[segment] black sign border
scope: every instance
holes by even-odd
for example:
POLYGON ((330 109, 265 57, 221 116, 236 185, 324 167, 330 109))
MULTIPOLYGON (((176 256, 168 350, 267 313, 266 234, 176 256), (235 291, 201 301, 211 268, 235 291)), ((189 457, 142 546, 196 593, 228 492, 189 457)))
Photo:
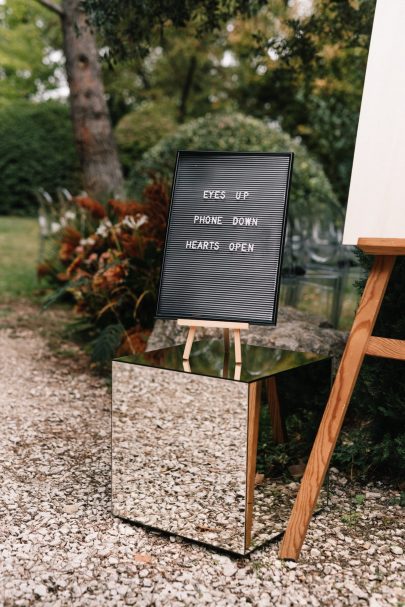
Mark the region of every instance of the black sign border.
POLYGON ((289 169, 287 178, 286 201, 282 223, 282 234, 279 251, 278 260, 278 272, 276 280, 276 284, 274 300, 274 312, 272 321, 256 320, 241 317, 237 319, 231 319, 199 315, 198 317, 186 315, 180 317, 189 320, 202 320, 224 322, 242 322, 255 325, 274 326, 277 324, 279 297, 280 293, 281 274, 285 243, 287 220, 294 156, 294 152, 256 152, 204 150, 192 151, 194 150, 177 150, 176 159, 172 184, 171 189, 170 201, 165 240, 163 257, 160 271, 160 275, 158 295, 155 318, 171 320, 181 318, 177 315, 161 314, 159 312, 163 274, 165 265, 169 231, 171 223, 174 193, 176 184, 179 161, 181 156, 203 156, 207 155, 224 156, 267 156, 288 157, 290 160, 289 169))

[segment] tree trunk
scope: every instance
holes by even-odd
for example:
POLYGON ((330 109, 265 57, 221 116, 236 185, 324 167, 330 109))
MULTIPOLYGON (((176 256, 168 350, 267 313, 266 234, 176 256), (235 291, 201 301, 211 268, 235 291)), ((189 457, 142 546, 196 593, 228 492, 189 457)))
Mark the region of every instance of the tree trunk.
POLYGON ((103 199, 112 195, 122 195, 123 177, 104 93, 97 48, 94 36, 86 20, 86 15, 80 8, 81 0, 63 0, 61 7, 63 11, 62 17, 63 39, 67 77, 70 90, 70 105, 75 138, 83 174, 83 185, 88 194, 94 197, 103 199))

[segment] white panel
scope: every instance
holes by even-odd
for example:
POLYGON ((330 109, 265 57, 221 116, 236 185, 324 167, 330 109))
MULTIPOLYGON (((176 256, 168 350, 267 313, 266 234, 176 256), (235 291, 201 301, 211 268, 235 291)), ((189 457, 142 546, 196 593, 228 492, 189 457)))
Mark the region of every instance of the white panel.
POLYGON ((405 34, 405 0, 377 0, 377 4, 371 41, 356 144, 343 240, 343 244, 356 244, 359 237, 392 238, 405 238, 405 34))

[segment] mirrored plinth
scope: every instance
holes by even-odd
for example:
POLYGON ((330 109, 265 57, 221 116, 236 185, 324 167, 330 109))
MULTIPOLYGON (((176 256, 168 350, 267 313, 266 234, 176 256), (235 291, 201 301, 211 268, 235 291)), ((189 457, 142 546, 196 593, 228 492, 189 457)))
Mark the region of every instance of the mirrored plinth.
POLYGON ((184 346, 177 346, 113 360, 112 432, 112 493, 113 515, 243 555, 281 533, 285 528, 298 488, 298 479, 304 467, 330 389, 331 359, 311 353, 295 352, 252 346, 242 346, 242 366, 235 365, 232 351, 226 351, 222 341, 208 340, 195 343, 188 363, 182 360, 184 346))

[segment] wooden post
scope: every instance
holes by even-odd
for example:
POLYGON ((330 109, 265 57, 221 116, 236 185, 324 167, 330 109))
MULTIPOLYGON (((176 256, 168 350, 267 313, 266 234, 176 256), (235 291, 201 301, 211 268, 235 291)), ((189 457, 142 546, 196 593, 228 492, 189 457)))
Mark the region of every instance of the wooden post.
POLYGON ((311 517, 314 509, 342 426, 365 354, 405 359, 405 342, 398 340, 390 340, 371 336, 397 255, 405 255, 405 239, 359 239, 358 245, 364 252, 377 255, 363 293, 326 407, 312 449, 300 487, 280 549, 280 559, 298 559, 311 517))

